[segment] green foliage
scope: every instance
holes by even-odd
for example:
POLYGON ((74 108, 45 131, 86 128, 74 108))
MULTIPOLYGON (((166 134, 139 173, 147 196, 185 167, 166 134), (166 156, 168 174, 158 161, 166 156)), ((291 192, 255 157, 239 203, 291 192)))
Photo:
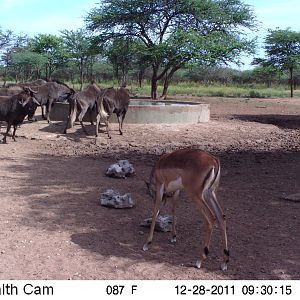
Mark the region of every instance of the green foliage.
POLYGON ((135 42, 131 39, 127 37, 115 37, 112 41, 108 46, 105 53, 108 59, 113 66, 115 75, 118 80, 120 84, 126 86, 127 81, 128 79, 128 75, 129 69, 133 67, 134 59, 135 59, 136 47, 135 42))
POLYGON ((81 90, 82 88, 85 74, 88 68, 88 64, 93 62, 93 57, 98 53, 98 49, 94 45, 92 42, 92 38, 88 35, 86 31, 81 29, 75 31, 71 30, 72 31, 65 30, 61 32, 62 36, 62 40, 66 49, 69 58, 75 61, 75 63, 79 69, 80 72, 81 90))
POLYGON ((213 64, 236 61, 237 56, 243 51, 250 52, 254 46, 253 41, 247 39, 246 34, 243 33, 245 29, 252 29, 255 24, 255 19, 252 11, 249 6, 244 4, 239 0, 208 0, 204 1, 196 0, 172 0, 168 1, 154 0, 133 0, 129 1, 119 0, 107 0, 101 2, 100 6, 91 10, 86 19, 88 29, 98 32, 100 41, 106 41, 115 37, 124 36, 139 40, 144 46, 142 56, 146 57, 153 70, 152 79, 152 97, 156 98, 156 82, 164 77, 166 88, 174 73, 188 63, 197 61, 202 64, 213 64))
POLYGON ((265 48, 267 56, 267 62, 271 65, 282 70, 284 70, 296 67, 300 62, 300 32, 291 31, 289 28, 285 30, 275 29, 277 30, 269 30, 269 34, 267 36, 265 40, 265 48))
POLYGON ((51 78, 51 76, 55 70, 64 65, 68 57, 68 54, 61 38, 51 34, 40 34, 35 37, 29 41, 29 45, 28 46, 29 50, 37 53, 42 54, 47 58, 47 62, 45 66, 45 74, 47 78, 51 78))
POLYGON ((47 58, 45 55, 37 53, 30 51, 22 51, 18 52, 12 53, 11 58, 11 63, 10 68, 18 72, 20 78, 22 81, 26 81, 30 80, 33 76, 34 75, 40 74, 41 70, 45 65, 47 62, 47 58))
POLYGON ((1 50, 10 45, 13 39, 13 34, 11 30, 8 30, 4 31, 1 27, 0 25, 0 50, 1 50))
MULTIPOLYGON (((212 97, 249 98, 284 98, 289 97, 289 91, 282 86, 278 86, 270 88, 256 84, 250 86, 244 85, 228 84, 226 85, 218 83, 208 85, 194 82, 179 82, 175 84, 171 84, 169 88, 169 95, 171 99, 173 95, 174 96, 184 96, 187 101, 190 96, 205 97, 212 97)), ((132 90, 140 95, 149 95, 151 87, 149 84, 144 84, 142 88, 133 83, 129 86, 132 90)), ((164 86, 159 85, 158 88, 159 92, 161 92, 164 86)), ((295 94, 296 96, 300 96, 300 92, 296 91, 295 94)))
POLYGON ((82 60, 86 60, 90 57, 99 53, 101 49, 99 47, 95 47, 95 46, 92 41, 93 40, 91 36, 83 29, 79 29, 74 31, 72 30, 63 30, 61 33, 61 37, 65 47, 70 57, 78 61, 82 60))
POLYGON ((290 28, 284 30, 280 29, 273 30, 269 30, 269 34, 266 36, 265 43, 266 59, 256 58, 253 63, 260 65, 263 67, 270 67, 282 71, 288 70, 290 75, 290 83, 291 97, 293 97, 294 77, 294 70, 299 66, 300 62, 300 32, 291 31, 290 28))

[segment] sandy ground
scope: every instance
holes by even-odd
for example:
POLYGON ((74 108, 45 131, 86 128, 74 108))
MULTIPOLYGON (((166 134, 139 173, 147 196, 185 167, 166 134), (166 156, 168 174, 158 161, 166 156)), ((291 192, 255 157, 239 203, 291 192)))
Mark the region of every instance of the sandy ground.
MULTIPOLYGON (((44 121, 33 123, 25 122, 17 132, 17 143, 8 138, 8 145, 0 144, 0 192, 1 204, 0 217, 1 223, 0 240, 0 279, 300 279, 300 203, 283 200, 284 195, 300 193, 300 99, 243 99, 201 98, 211 105, 212 119, 210 123, 178 125, 135 125, 125 124, 123 136, 119 136, 116 123, 112 125, 112 141, 103 132, 95 144, 94 127, 87 125, 91 136, 85 136, 79 124, 66 135, 61 134, 65 125, 61 122, 55 122, 49 125, 44 121), (201 250, 201 242, 205 235, 202 219, 186 195, 182 193, 177 215, 178 223, 178 240, 175 246, 169 242, 170 233, 155 233, 152 249, 146 253, 141 250, 149 229, 140 227, 141 221, 151 215, 153 201, 147 196, 143 180, 148 178, 152 165, 162 153, 189 146, 207 150, 220 157, 222 166, 222 177, 218 196, 226 212, 231 259, 227 272, 219 271, 221 260, 221 237, 219 228, 214 229, 210 255, 199 271, 189 265, 199 257, 201 250), (99 205, 99 194, 109 188, 116 189, 123 193, 130 192, 137 203, 135 208, 122 210, 110 209, 99 205), (118 159, 129 159, 136 169, 136 176, 126 179, 112 179, 104 175, 106 168, 118 159)), ((169 213, 168 205, 162 213, 169 213)))

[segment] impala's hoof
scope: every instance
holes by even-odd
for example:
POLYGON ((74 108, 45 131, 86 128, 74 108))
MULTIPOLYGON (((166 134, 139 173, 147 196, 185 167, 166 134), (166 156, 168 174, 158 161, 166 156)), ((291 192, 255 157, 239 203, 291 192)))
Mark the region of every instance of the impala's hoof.
POLYGON ((169 241, 173 244, 175 244, 177 241, 176 236, 172 237, 173 238, 169 241))
POLYGON ((197 260, 195 264, 195 267, 198 269, 202 268, 201 267, 201 261, 199 260, 197 260))
POLYGON ((149 246, 151 243, 152 242, 144 244, 143 249, 143 251, 148 251, 149 250, 149 246))
POLYGON ((222 271, 226 271, 228 269, 227 264, 228 263, 222 263, 221 265, 221 269, 222 271))

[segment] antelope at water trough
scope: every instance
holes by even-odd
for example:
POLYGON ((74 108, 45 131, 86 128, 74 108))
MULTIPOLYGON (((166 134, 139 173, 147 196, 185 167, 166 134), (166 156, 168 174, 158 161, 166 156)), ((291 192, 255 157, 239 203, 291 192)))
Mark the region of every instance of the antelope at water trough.
POLYGON ((203 216, 207 227, 206 236, 202 248, 202 252, 195 266, 199 269, 208 255, 213 227, 217 220, 222 231, 223 253, 224 260, 221 266, 221 270, 227 270, 227 265, 229 261, 229 254, 227 238, 225 215, 216 197, 216 190, 219 184, 221 171, 219 159, 204 151, 196 149, 181 149, 171 153, 163 155, 154 166, 151 173, 149 182, 146 182, 150 194, 155 200, 152 221, 148 238, 143 247, 144 252, 148 250, 153 238, 153 234, 156 221, 160 211, 161 204, 167 195, 173 194, 172 199, 172 211, 173 215, 172 230, 172 238, 171 242, 176 242, 176 233, 175 210, 179 194, 181 190, 185 190, 189 197, 203 216))

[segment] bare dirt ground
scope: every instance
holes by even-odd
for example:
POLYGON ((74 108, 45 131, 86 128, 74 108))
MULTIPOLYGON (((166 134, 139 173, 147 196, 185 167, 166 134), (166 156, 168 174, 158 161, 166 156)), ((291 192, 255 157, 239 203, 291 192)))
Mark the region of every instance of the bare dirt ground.
POLYGON ((101 134, 96 145, 93 135, 94 129, 91 125, 87 126, 91 135, 86 137, 78 125, 66 135, 61 134, 64 125, 61 121, 49 125, 44 121, 33 123, 25 122, 17 132, 17 143, 8 138, 8 145, 0 144, 0 196, 1 202, 0 219, 1 223, 0 240, 0 279, 300 279, 300 203, 282 200, 282 196, 300 192, 300 99, 241 99, 203 98, 202 100, 211 104, 212 119, 210 123, 178 125, 125 125, 123 136, 119 136, 116 123, 112 125, 112 140, 108 140, 105 134, 101 134), (178 243, 174 246, 169 241, 170 233, 155 233, 152 249, 146 253, 141 250, 149 229, 140 227, 140 222, 151 215, 153 203, 146 194, 143 180, 148 178, 151 167, 162 153, 189 146, 207 150, 220 157, 223 173, 218 196, 226 212, 231 259, 228 270, 224 272, 219 270, 221 259, 220 229, 216 228, 213 235, 210 254, 200 271, 188 265, 199 257, 204 236, 202 219, 183 192, 178 209, 178 243), (109 188, 131 193, 137 203, 135 208, 123 210, 109 209, 99 204, 99 194, 109 188), (129 159, 136 169, 136 176, 124 180, 105 177, 104 173, 107 167, 118 159, 129 159))

